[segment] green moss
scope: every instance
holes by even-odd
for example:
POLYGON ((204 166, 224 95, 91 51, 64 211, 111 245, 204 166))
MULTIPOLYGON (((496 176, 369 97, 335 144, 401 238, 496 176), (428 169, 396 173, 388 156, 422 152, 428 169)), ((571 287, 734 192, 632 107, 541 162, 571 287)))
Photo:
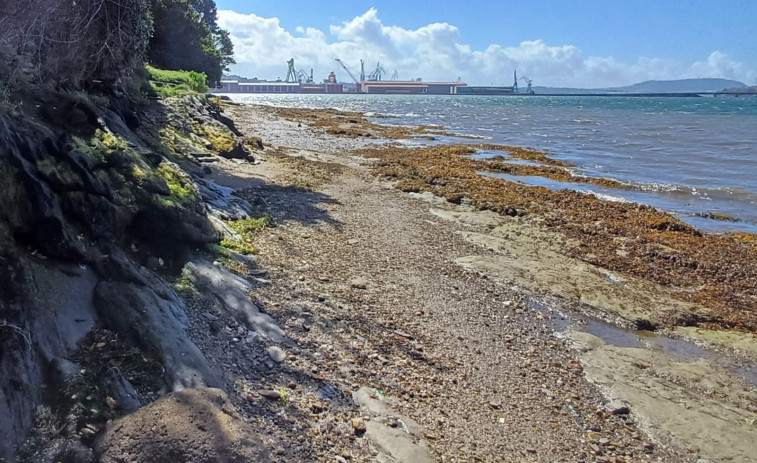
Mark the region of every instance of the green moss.
POLYGON ((175 282, 174 287, 179 291, 187 291, 191 290, 192 286, 192 282, 187 274, 182 274, 175 282))
POLYGON ((213 149, 217 152, 229 152, 233 150, 236 144, 235 139, 228 133, 218 127, 210 126, 196 126, 195 131, 209 141, 213 145, 213 149))
POLYGON ((242 219, 234 221, 229 221, 228 224, 233 230, 243 236, 251 235, 252 236, 261 230, 272 225, 272 218, 267 214, 257 218, 242 219))
POLYGON ((240 239, 228 238, 224 238, 220 244, 224 247, 246 255, 249 254, 257 254, 258 248, 252 243, 257 233, 264 228, 271 226, 272 220, 270 216, 265 215, 258 218, 242 219, 234 221, 227 221, 228 226, 239 235, 240 239))
POLYGON ((175 97, 198 93, 204 93, 208 91, 206 83, 207 78, 205 74, 192 71, 161 70, 150 66, 145 66, 146 71, 153 89, 156 93, 164 97, 175 97))
POLYGON ((167 162, 163 162, 155 171, 157 175, 165 181, 171 193, 170 197, 160 199, 168 205, 183 207, 188 205, 197 201, 197 191, 192 183, 167 162))

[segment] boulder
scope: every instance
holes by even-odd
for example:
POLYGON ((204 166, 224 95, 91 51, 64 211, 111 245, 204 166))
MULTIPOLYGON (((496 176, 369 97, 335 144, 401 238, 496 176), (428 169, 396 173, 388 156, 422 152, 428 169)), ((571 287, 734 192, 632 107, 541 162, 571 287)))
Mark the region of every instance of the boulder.
POLYGON ((249 425, 244 422, 226 395, 219 389, 200 388, 175 392, 129 415, 111 422, 96 440, 93 447, 99 463, 215 463, 258 462, 263 463, 271 461, 261 439, 249 425))

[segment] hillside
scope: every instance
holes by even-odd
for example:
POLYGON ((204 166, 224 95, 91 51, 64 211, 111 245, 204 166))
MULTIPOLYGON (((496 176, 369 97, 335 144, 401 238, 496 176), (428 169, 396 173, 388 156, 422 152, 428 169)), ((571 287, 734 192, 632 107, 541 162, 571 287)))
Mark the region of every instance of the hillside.
POLYGON ((732 80, 716 78, 698 78, 696 79, 687 79, 660 81, 654 80, 647 81, 623 87, 608 88, 604 91, 635 93, 667 93, 690 92, 712 92, 721 90, 727 88, 742 88, 747 86, 744 83, 732 80))
POLYGON ((533 88, 536 93, 547 94, 588 94, 611 93, 679 93, 716 92, 728 88, 745 88, 748 86, 741 82, 732 80, 716 78, 697 78, 695 79, 663 80, 652 80, 621 87, 599 88, 585 88, 551 87, 537 86, 533 88))

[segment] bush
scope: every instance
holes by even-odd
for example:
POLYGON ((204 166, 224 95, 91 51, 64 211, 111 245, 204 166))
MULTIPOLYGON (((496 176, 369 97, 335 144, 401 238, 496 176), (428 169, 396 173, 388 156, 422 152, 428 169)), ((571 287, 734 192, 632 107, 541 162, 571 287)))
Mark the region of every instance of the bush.
POLYGON ((149 47, 149 63, 159 68, 175 70, 189 69, 205 73, 211 86, 220 81, 222 73, 228 65, 234 62, 232 57, 233 49, 228 33, 217 26, 216 19, 216 6, 212 0, 152 0, 155 23, 154 31, 149 47))
POLYGON ((146 66, 148 77, 152 85, 154 91, 164 97, 181 96, 192 93, 204 93, 209 90, 206 84, 207 78, 205 74, 193 71, 179 71, 158 69, 151 66, 146 66))

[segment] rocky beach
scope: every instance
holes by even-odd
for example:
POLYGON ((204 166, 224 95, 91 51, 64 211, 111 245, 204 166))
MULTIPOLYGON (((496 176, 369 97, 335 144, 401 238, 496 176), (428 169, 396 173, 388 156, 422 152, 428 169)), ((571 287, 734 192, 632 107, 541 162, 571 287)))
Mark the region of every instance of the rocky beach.
POLYGON ((566 179, 561 162, 545 151, 487 144, 437 126, 403 127, 384 117, 353 112, 248 106, 211 97, 190 96, 156 101, 138 111, 139 127, 122 125, 123 116, 109 109, 83 107, 93 126, 61 145, 30 118, 21 129, 0 133, 9 143, 10 174, 22 167, 28 176, 6 189, 4 198, 33 206, 15 209, 2 231, 8 242, 1 256, 6 282, 0 340, 7 351, 0 365, 4 378, 19 377, 24 381, 3 382, 0 391, 10 407, 0 410, 6 442, 23 441, 17 450, 6 443, 1 456, 26 462, 375 462, 644 462, 752 462, 757 420, 755 312, 755 242, 752 234, 706 234, 652 207, 606 201, 593 196, 521 185, 483 174, 504 172, 566 179), (505 153, 511 158, 541 161, 542 167, 523 170, 503 157, 477 161, 472 155, 480 148, 505 153), (430 141, 454 138, 454 143, 411 147, 406 141, 430 141), (51 146, 57 149, 54 164, 40 161, 51 146), (57 241, 50 240, 50 223, 62 223, 57 241), (28 196, 33 186, 48 195, 28 196), (44 224, 48 234, 29 233, 44 224))
MULTIPOLYGON (((260 251, 252 274, 234 266, 230 269, 251 281, 253 300, 278 323, 287 339, 272 346, 231 323, 208 343, 202 312, 192 333, 233 388, 243 412, 263 433, 283 461, 751 461, 756 430, 754 376, 755 340, 751 327, 753 288, 734 294, 747 299, 736 318, 729 318, 722 299, 684 297, 669 280, 683 272, 670 263, 696 248, 698 258, 711 269, 730 259, 745 272, 753 272, 754 242, 747 236, 703 235, 663 214, 640 206, 617 212, 618 206, 583 196, 509 187, 469 175, 482 167, 462 168, 470 148, 409 149, 392 143, 390 138, 429 137, 444 133, 442 128, 386 126, 369 122, 361 114, 225 105, 243 133, 262 137, 267 147, 259 164, 214 162, 214 182, 229 187, 271 217, 273 226, 260 230, 254 241, 260 251), (635 258, 639 271, 617 263, 617 256, 632 255, 640 248, 657 250, 650 259, 635 258), (590 241, 579 238, 574 231, 589 229, 590 241), (269 389, 280 393, 277 400, 266 399, 269 389), (747 329, 722 331, 726 323, 747 329), (624 225, 613 214, 634 218, 624 225), (365 395, 382 406, 365 405, 365 395), (626 237, 632 230, 640 244, 626 237)), ((706 274, 697 277, 715 286, 737 281, 706 274)), ((540 155, 523 149, 522 157, 540 155)))

